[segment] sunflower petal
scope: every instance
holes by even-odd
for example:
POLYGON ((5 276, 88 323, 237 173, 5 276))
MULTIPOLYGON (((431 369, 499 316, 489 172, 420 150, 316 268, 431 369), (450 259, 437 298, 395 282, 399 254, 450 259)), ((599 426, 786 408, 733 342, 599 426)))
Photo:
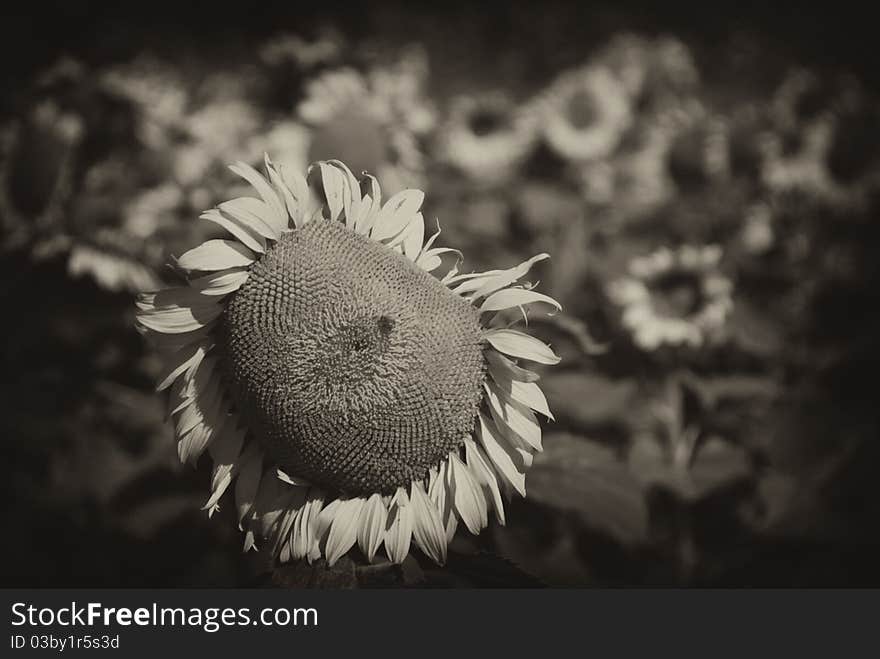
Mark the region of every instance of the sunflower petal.
POLYGON ((424 219, 422 213, 417 213, 411 221, 401 239, 404 253, 407 258, 415 263, 421 251, 424 239, 424 219))
POLYGON ((282 470, 279 467, 276 471, 277 478, 286 484, 301 487, 307 487, 311 484, 307 481, 298 477, 291 476, 282 470))
POLYGON ((487 360, 490 374, 500 386, 508 382, 515 381, 527 383, 532 383, 537 381, 541 378, 537 373, 520 367, 511 360, 494 350, 489 350, 484 352, 484 354, 487 360))
POLYGON ((191 270, 214 271, 237 267, 245 267, 250 265, 257 259, 252 251, 240 243, 226 240, 209 240, 201 245, 186 252, 178 260, 178 265, 185 270, 191 270))
POLYGON ((236 505, 240 525, 248 513, 252 510, 259 488, 262 475, 262 467, 263 457, 262 453, 254 444, 250 444, 239 460, 240 469, 235 488, 235 495, 236 505))
POLYGON ((263 220, 274 232, 277 237, 287 226, 287 214, 284 205, 269 182, 256 170, 246 163, 240 161, 229 166, 229 169, 249 182, 259 194, 267 209, 262 215, 263 220))
POLYGON ((413 508, 413 537, 419 549, 435 562, 440 565, 444 565, 447 557, 447 545, 444 528, 436 505, 428 497, 421 482, 417 481, 412 484, 410 501, 413 508))
POLYGON ((469 436, 465 441, 466 461, 468 466, 478 483, 489 490, 497 521, 501 526, 505 525, 505 515, 502 498, 496 475, 490 464, 489 459, 473 439, 469 436))
POLYGON ((368 562, 372 562, 376 552, 383 541, 387 518, 387 511, 380 494, 372 494, 366 502, 360 518, 360 524, 358 530, 358 544, 362 552, 366 557, 368 562))
POLYGON ((557 301, 550 297, 534 291, 518 288, 507 288, 495 292, 488 296, 480 307, 480 311, 484 313, 487 312, 498 311, 530 304, 541 303, 547 304, 553 307, 558 311, 561 311, 561 306, 557 301))
POLYGON ((487 513, 486 502, 481 488, 462 461, 454 451, 449 457, 449 468, 447 472, 448 486, 453 495, 454 506, 464 524, 473 535, 477 535, 487 524, 487 513))
POLYGON ((303 506, 298 510, 291 534, 291 553, 293 559, 297 560, 308 557, 316 543, 315 529, 318 517, 323 507, 324 501, 322 493, 310 492, 303 506))
POLYGON ((339 169, 326 162, 318 163, 321 175, 322 186, 327 202, 331 220, 338 221, 345 207, 345 197, 347 193, 347 187, 344 175, 339 169))
POLYGON ((514 449, 505 441, 500 440, 497 435, 497 430, 494 426, 481 412, 479 418, 479 431, 477 435, 487 455, 498 473, 522 496, 526 496, 524 473, 519 470, 516 464, 514 449))
POLYGON ((332 567, 355 543, 362 510, 365 502, 364 498, 357 497, 341 501, 334 519, 326 542, 326 554, 328 565, 332 567))
POLYGON ((254 230, 251 226, 227 217, 218 209, 211 209, 201 214, 200 219, 212 222, 223 228, 244 245, 256 253, 264 253, 266 248, 266 240, 264 236, 254 230))
POLYGON ((536 263, 549 258, 549 254, 541 253, 524 262, 513 268, 501 271, 484 281, 480 287, 476 289, 473 295, 474 300, 491 294, 514 283, 526 274, 531 268, 536 263))
POLYGON ((447 543, 452 541, 457 525, 457 518, 453 510, 453 501, 448 490, 447 479, 448 461, 442 461, 438 470, 432 470, 429 485, 428 495, 437 507, 446 532, 447 543))
POLYGON ((398 564, 403 562, 408 554, 412 538, 413 522, 413 513, 409 498, 404 488, 399 486, 390 503, 388 518, 386 523, 385 542, 386 551, 391 562, 398 564))
POLYGON ((239 289, 247 279, 249 275, 248 270, 236 268, 213 273, 191 280, 189 285, 203 295, 210 296, 222 296, 227 295, 239 289))
POLYGON ((205 356, 210 345, 206 342, 198 342, 184 346, 167 358, 167 365, 165 371, 161 374, 157 385, 156 386, 156 391, 162 391, 166 389, 180 376, 188 369, 197 367, 205 356))
POLYGON ((545 344, 532 336, 510 329, 498 329, 489 331, 485 335, 487 340, 496 350, 507 355, 539 363, 552 365, 558 363, 562 360, 545 344))
POLYGON ((501 392, 507 397, 543 415, 548 419, 556 420, 551 412, 546 398, 539 385, 533 381, 524 381, 512 378, 510 374, 515 374, 519 371, 537 376, 529 371, 519 368, 494 351, 487 351, 486 356, 489 363, 489 370, 490 376, 501 392), (499 362, 503 359, 507 364, 499 362))
POLYGON ((264 201, 251 197, 240 197, 221 203, 218 207, 222 212, 241 224, 251 229, 266 239, 277 240, 281 232, 277 228, 277 221, 274 217, 274 213, 264 201))
POLYGON ((424 200, 424 192, 414 189, 406 189, 392 196, 383 206, 377 216, 370 235, 373 240, 380 241, 390 239, 401 233, 410 223, 418 212, 424 200))
POLYGON ((531 448, 538 451, 542 450, 541 430, 537 419, 527 407, 505 396, 494 382, 487 381, 484 386, 489 404, 490 411, 498 429, 502 431, 504 435, 510 437, 511 433, 522 440, 531 448))
POLYGON ((314 540, 308 556, 310 562, 319 558, 323 552, 326 557, 326 540, 331 527, 343 501, 335 499, 322 508, 315 521, 312 529, 314 536, 314 540))
POLYGON ((333 166, 343 178, 342 188, 344 193, 342 197, 343 205, 342 211, 345 215, 346 227, 351 230, 354 230, 357 219, 360 213, 360 209, 362 202, 360 184, 355 176, 345 164, 338 160, 331 160, 327 163, 333 166))
POLYGON ((310 190, 306 180, 301 173, 284 165, 280 165, 278 169, 280 176, 286 187, 291 193, 294 203, 292 207, 289 199, 287 199, 289 216, 293 219, 295 227, 300 227, 305 224, 311 212, 312 203, 310 190))

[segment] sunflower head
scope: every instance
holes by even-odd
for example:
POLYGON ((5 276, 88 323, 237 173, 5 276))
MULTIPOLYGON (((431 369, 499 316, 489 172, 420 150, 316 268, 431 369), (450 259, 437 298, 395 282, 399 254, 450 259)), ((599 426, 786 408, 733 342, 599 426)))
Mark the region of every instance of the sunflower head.
POLYGON ((698 246, 684 245, 674 250, 662 248, 649 255, 633 259, 629 265, 629 274, 614 281, 609 287, 609 294, 612 300, 622 307, 622 323, 631 332, 636 345, 650 352, 664 345, 698 347, 718 337, 723 329, 732 307, 731 283, 718 269, 722 253, 717 245, 698 246))
POLYGON ((204 508, 215 512, 232 482, 247 549, 262 540, 282 560, 325 557, 331 564, 357 544, 364 559, 371 561, 383 543, 391 562, 403 561, 413 540, 422 552, 441 564, 460 520, 474 534, 487 525, 490 511, 504 523, 504 498, 514 491, 525 495, 524 475, 542 441, 536 413, 551 417, 535 373, 517 362, 557 363, 558 358, 546 345, 504 323, 505 310, 537 305, 558 309, 556 301, 518 283, 543 254, 510 269, 460 275, 456 264, 441 279, 433 275, 451 249, 432 246, 440 231, 425 242, 421 191, 408 188, 382 203, 380 185, 371 176, 359 181, 341 161, 318 162, 310 168, 307 179, 266 160, 266 178, 242 162, 231 167, 254 187, 260 198, 235 198, 202 215, 231 234, 227 240, 211 240, 182 255, 175 264, 187 281, 179 287, 140 296, 138 324, 169 356, 158 389, 167 390, 181 459, 194 461, 207 450, 214 462, 211 494, 204 508))

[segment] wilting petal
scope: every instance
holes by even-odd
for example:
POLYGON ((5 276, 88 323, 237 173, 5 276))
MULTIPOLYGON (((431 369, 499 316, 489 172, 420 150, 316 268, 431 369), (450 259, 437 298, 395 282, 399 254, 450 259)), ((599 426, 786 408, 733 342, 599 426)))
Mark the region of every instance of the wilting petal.
POLYGON ((498 329, 489 331, 485 334, 486 338, 495 349, 504 354, 544 364, 558 364, 561 360, 546 344, 531 336, 511 329, 498 329))
POLYGON ((373 493, 366 502, 360 516, 360 523, 358 531, 358 543, 361 550, 369 562, 372 562, 376 552, 384 539, 387 517, 387 510, 381 496, 373 493))
POLYGON ((226 240, 209 240, 201 245, 186 252, 178 260, 178 265, 185 270, 191 270, 214 271, 237 267, 245 267, 251 265, 256 258, 252 251, 240 243, 226 240))
POLYGON ((413 508, 413 537, 418 548, 439 565, 445 564, 447 556, 447 543, 445 535, 445 530, 440 517, 440 513, 434 503, 427 495, 421 482, 413 482, 411 489, 411 504, 413 508))
POLYGON ((326 556, 328 565, 332 567, 355 543, 361 514, 365 501, 359 497, 342 500, 334 518, 326 543, 326 556))
POLYGON ((411 542, 413 525, 413 513, 409 498, 404 488, 399 486, 390 504, 388 518, 386 523, 385 544, 387 553, 391 562, 399 564, 403 562, 408 554, 411 542))
POLYGON ((464 524, 473 535, 477 535, 487 524, 487 515, 486 502, 481 488, 455 452, 449 455, 449 468, 447 472, 448 486, 453 495, 454 506, 464 524))

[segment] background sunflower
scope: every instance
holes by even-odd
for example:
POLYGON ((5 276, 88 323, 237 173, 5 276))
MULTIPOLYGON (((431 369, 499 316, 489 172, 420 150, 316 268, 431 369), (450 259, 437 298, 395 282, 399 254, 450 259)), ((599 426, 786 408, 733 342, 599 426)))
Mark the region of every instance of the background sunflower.
MULTIPOLYGON (((804 8, 795 15, 727 3, 655 8, 638 3, 512 2, 491 7, 449 3, 416 11, 400 1, 333 6, 269 1, 249 9, 213 4, 210 10, 150 3, 49 3, 42 15, 10 14, 0 27, 0 239, 3 299, 13 321, 4 323, 2 349, 7 376, 0 433, 11 541, 3 544, 3 585, 300 585, 325 577, 337 585, 876 585, 878 428, 876 405, 880 115, 872 53, 875 24, 849 12, 804 8), (490 482, 477 484, 484 497, 464 500, 441 568, 438 535, 396 533, 390 558, 402 558, 405 536, 415 548, 399 567, 364 571, 343 549, 388 557, 369 516, 399 510, 402 498, 336 504, 319 551, 338 559, 331 571, 301 573, 295 561, 266 565, 264 554, 243 553, 233 471, 236 435, 205 449, 193 468, 180 466, 173 435, 188 436, 187 457, 201 445, 192 413, 168 427, 165 408, 153 390, 166 365, 134 331, 133 291, 184 283, 166 262, 201 244, 230 239, 229 224, 198 220, 204 210, 254 192, 226 165, 237 160, 266 174, 264 152, 277 164, 338 159, 379 178, 386 201, 403 188, 423 189, 421 243, 443 226, 431 249, 455 247, 466 255, 465 273, 503 271, 538 254, 552 254, 519 280, 518 295, 546 293, 565 309, 553 316, 530 314, 527 332, 552 348, 562 362, 533 366, 553 419, 542 422, 541 453, 519 446, 528 495, 504 501, 502 527, 490 482), (462 125, 458 98, 503 97, 517 127, 483 148, 476 139, 452 158, 450 129, 462 125), (367 513, 360 536, 345 523, 367 513), (596 105, 576 89, 601 91, 596 105)), ((290 494, 304 475, 281 470, 292 483, 250 465, 247 480, 272 484, 244 519, 259 547, 264 528, 285 530, 277 557, 299 555, 296 514, 253 514, 276 494, 290 494)), ((471 466, 493 461, 477 435, 446 466, 472 486, 471 466)), ((439 499, 438 473, 404 494, 412 506, 439 499)), ((230 272, 191 277, 213 291, 234 284, 239 265, 230 272)), ((453 251, 424 257, 442 273, 456 260, 453 251)), ((378 323, 350 340, 362 342, 386 336, 378 323)), ((491 395, 484 421, 497 424, 491 395)))

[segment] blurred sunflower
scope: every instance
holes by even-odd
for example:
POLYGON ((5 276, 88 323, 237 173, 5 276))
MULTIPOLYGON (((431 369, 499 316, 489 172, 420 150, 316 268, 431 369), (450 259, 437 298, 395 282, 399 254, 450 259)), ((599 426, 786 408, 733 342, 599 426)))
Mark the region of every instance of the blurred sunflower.
POLYGON ((725 324, 732 307, 731 282, 719 272, 718 267, 722 254, 721 248, 715 245, 700 247, 686 245, 674 250, 662 248, 650 255, 633 259, 629 265, 629 275, 613 281, 608 288, 609 297, 623 309, 622 320, 625 327, 632 333, 635 343, 642 349, 652 351, 663 345, 698 347, 718 336, 725 324))
POLYGON ((818 77, 807 71, 798 70, 787 77, 780 86, 771 105, 774 128, 764 136, 762 179, 771 190, 780 191, 796 190, 834 205, 849 207, 864 203, 880 185, 880 105, 851 80, 830 81, 818 77))
POLYGON ((584 199, 591 204, 606 207, 617 216, 627 219, 636 219, 649 213, 665 202, 674 194, 675 186, 670 175, 667 161, 671 138, 668 132, 655 126, 644 126, 623 143, 618 151, 609 159, 585 163, 578 168, 579 182, 584 199))
POLYGON ((534 115, 526 110, 519 108, 514 100, 500 91, 478 95, 460 96, 452 102, 448 118, 439 138, 443 159, 475 181, 489 183, 503 181, 523 162, 536 142, 537 126, 534 115))
POLYGON ((594 61, 609 70, 625 89, 633 106, 641 116, 649 116, 680 104, 683 99, 692 95, 699 83, 699 74, 690 49, 678 39, 668 36, 650 38, 631 33, 623 33, 614 37, 599 50, 594 61))
POLYGON ((424 160, 420 141, 434 126, 435 116, 423 92, 426 65, 416 58, 406 58, 394 67, 376 68, 365 75, 351 68, 341 68, 325 72, 307 84, 304 98, 298 107, 298 117, 309 127, 309 142, 298 163, 290 163, 302 169, 309 162, 334 158, 344 160, 357 172, 365 171, 377 174, 386 188, 394 192, 413 186, 424 186, 424 160))
POLYGON ((261 196, 232 199, 202 216, 226 229, 233 239, 209 241, 183 254, 175 264, 188 280, 180 287, 142 295, 138 302, 138 328, 168 353, 168 363, 157 389, 168 391, 181 460, 195 462, 206 449, 214 462, 211 494, 204 508, 212 514, 235 478, 234 497, 248 550, 260 537, 281 561, 325 557, 331 565, 356 545, 369 562, 383 544, 392 563, 404 561, 412 542, 434 561, 443 563, 459 521, 474 535, 487 525, 490 511, 504 524, 503 494, 511 490, 525 496, 524 474, 542 443, 536 412, 552 419, 536 374, 517 364, 517 359, 553 365, 560 360, 544 343, 507 325, 504 311, 539 304, 559 309, 558 302, 517 283, 545 253, 510 269, 459 275, 455 265, 441 280, 430 274, 442 265, 441 254, 456 250, 433 247, 437 233, 423 245, 422 191, 401 190, 382 205, 379 184, 371 175, 360 182, 341 161, 315 163, 306 178, 282 166, 276 167, 266 158, 267 179, 242 162, 232 166, 261 196))
POLYGON ((624 86, 607 68, 599 66, 589 66, 561 74, 536 101, 536 111, 540 117, 544 140, 554 152, 565 160, 579 162, 594 160, 606 157, 614 151, 632 122, 630 99, 624 86))

